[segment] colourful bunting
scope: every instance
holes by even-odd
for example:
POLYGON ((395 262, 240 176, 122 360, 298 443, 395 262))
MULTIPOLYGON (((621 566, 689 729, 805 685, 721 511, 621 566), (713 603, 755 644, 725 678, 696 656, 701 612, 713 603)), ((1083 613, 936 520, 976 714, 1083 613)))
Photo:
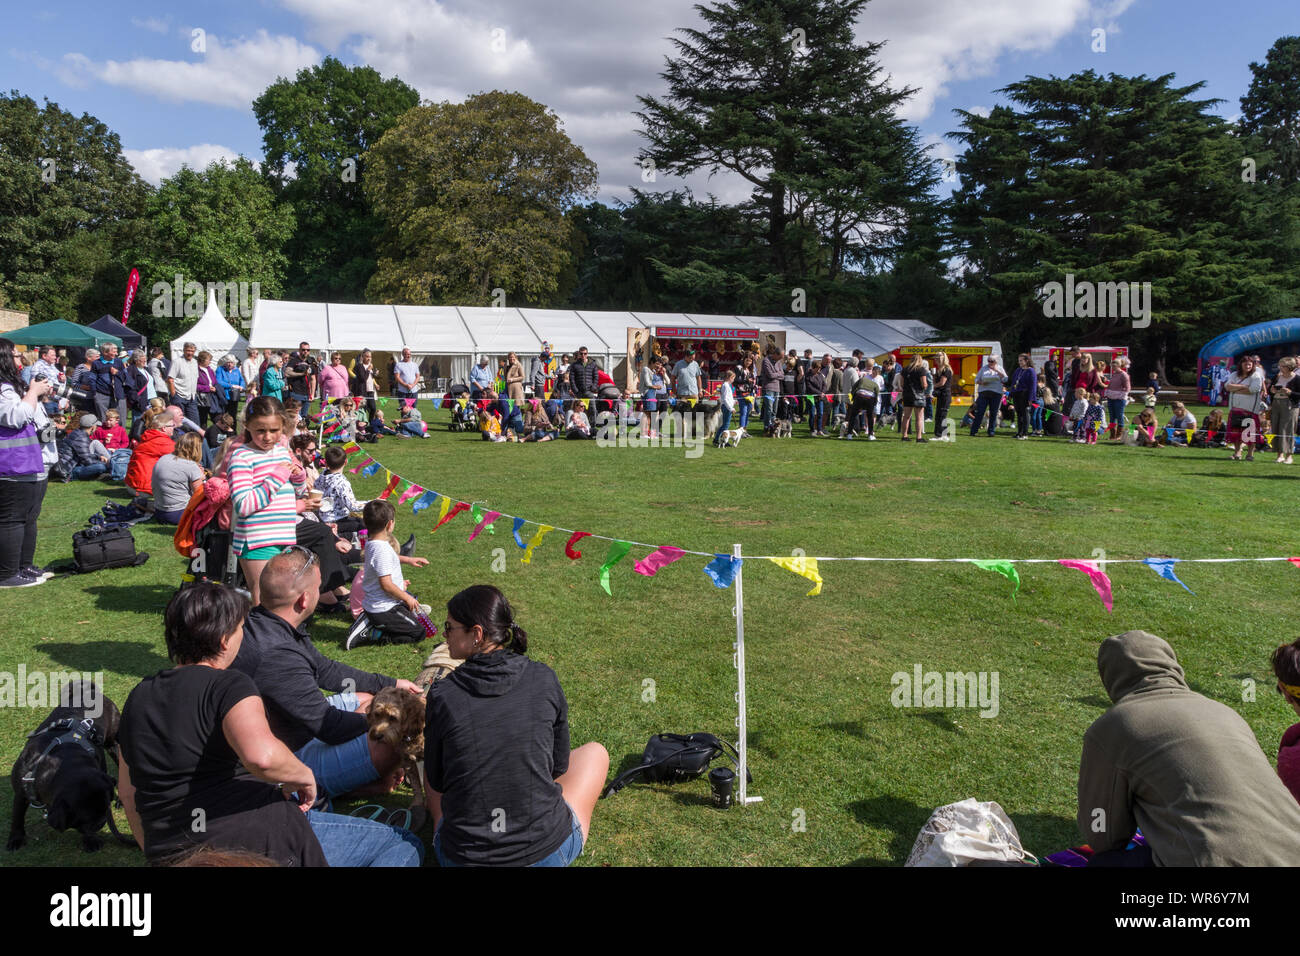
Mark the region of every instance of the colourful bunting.
POLYGON ((1177 576, 1173 567, 1179 559, 1163 558, 1147 558, 1142 561, 1160 576, 1183 587, 1187 592, 1195 594, 1177 576))
POLYGON ((418 514, 429 507, 440 497, 436 492, 426 491, 413 503, 413 514, 418 514))
POLYGON ((605 560, 599 571, 599 579, 601 587, 612 597, 612 592, 609 581, 611 569, 621 560, 625 557, 632 547, 631 543, 626 541, 615 541, 611 544, 605 560))
POLYGON ((526 548, 525 553, 521 559, 522 563, 530 564, 532 554, 534 550, 540 543, 544 535, 555 529, 547 525, 539 525, 538 529, 529 540, 526 548))
MULTIPOLYGON (((441 527, 462 512, 470 508, 469 504, 462 502, 455 502, 450 509, 441 517, 439 521, 431 531, 431 533, 435 532, 441 527)), ((445 500, 450 503, 450 498, 445 500)))
POLYGON ((349 471, 354 474, 363 468, 370 466, 374 461, 373 457, 367 456, 363 461, 349 471))
MULTIPOLYGON (((476 523, 480 522, 484 511, 475 502, 472 506, 471 516, 476 523)), ((495 532, 490 521, 486 527, 489 534, 494 534, 495 532)), ((501 512, 495 512, 495 516, 499 516, 501 512)))
POLYGON ((362 450, 359 445, 354 442, 349 442, 343 445, 344 452, 348 455, 351 455, 362 450))
POLYGON ((485 513, 476 525, 467 540, 471 542, 483 531, 485 527, 490 527, 491 524, 501 513, 497 511, 490 511, 485 513))
POLYGON ((590 533, 582 531, 575 531, 565 545, 565 555, 572 560, 576 560, 582 557, 582 552, 575 550, 574 545, 584 537, 590 536, 590 533))
POLYGON ((680 559, 686 553, 681 549, 669 546, 663 546, 642 559, 634 561, 634 571, 648 577, 652 577, 662 568, 680 559))
POLYGON ((718 588, 723 589, 728 588, 734 580, 742 565, 742 559, 729 555, 715 553, 715 559, 702 569, 711 579, 718 588))
POLYGON ((415 484, 408 484, 408 486, 401 494, 398 501, 399 506, 411 498, 416 497, 424 493, 424 489, 420 486, 415 484))
POLYGON ((1300 568, 1300 557, 1288 557, 1287 561, 1300 568))
POLYGON ((972 560, 972 564, 982 569, 1003 575, 1014 584, 1012 597, 1014 602, 1020 584, 1020 580, 1018 572, 1013 564, 1004 560, 972 560))
POLYGON ((814 588, 805 596, 816 596, 821 593, 823 581, 819 573, 816 558, 810 558, 802 556, 794 556, 787 558, 768 558, 775 564, 814 582, 814 588))
POLYGON ((379 462, 375 461, 364 468, 361 473, 363 477, 370 477, 377 473, 381 466, 379 462))
POLYGON ((1063 566, 1080 570, 1087 574, 1102 600, 1108 612, 1113 612, 1112 592, 1111 583, 1105 572, 1101 571, 1096 562, 1086 562, 1060 558, 1059 563, 1063 566))
POLYGON ((526 548, 526 544, 522 539, 520 535, 520 529, 526 522, 525 518, 516 517, 513 521, 513 527, 512 531, 514 539, 518 547, 522 549, 526 548))
POLYGON ((381 501, 389 498, 402 479, 396 475, 392 475, 385 488, 378 497, 381 501))

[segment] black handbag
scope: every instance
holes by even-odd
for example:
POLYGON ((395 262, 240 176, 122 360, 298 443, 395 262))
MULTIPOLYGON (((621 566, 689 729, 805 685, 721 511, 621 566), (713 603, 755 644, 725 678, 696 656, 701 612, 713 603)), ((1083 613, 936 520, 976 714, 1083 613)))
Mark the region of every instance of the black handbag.
POLYGON ((137 552, 132 533, 125 528, 108 530, 98 527, 92 527, 73 534, 73 556, 76 573, 87 573, 107 569, 137 566, 146 562, 150 556, 145 552, 137 552))
MULTIPOLYGON (((650 738, 643 753, 641 764, 620 775, 608 785, 602 794, 601 799, 619 791, 628 783, 640 778, 647 782, 664 782, 673 784, 698 778, 707 771, 712 760, 722 755, 738 767, 739 756, 734 747, 709 733, 696 733, 690 735, 658 734, 650 738)), ((746 771, 746 781, 752 783, 752 776, 746 771)))

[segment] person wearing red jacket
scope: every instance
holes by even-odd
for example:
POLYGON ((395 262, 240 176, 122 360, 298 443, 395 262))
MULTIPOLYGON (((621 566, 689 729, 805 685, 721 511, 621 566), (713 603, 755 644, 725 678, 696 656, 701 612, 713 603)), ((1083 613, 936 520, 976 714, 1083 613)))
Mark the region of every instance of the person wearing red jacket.
POLYGON ((134 447, 125 480, 127 486, 140 494, 152 495, 152 475, 154 466, 160 457, 175 451, 175 443, 173 438, 174 420, 169 411, 154 412, 148 420, 145 431, 134 447))
POLYGON ((100 441, 109 452, 130 447, 130 441, 126 431, 121 424, 116 410, 112 409, 107 412, 104 422, 95 429, 91 435, 92 441, 100 441))

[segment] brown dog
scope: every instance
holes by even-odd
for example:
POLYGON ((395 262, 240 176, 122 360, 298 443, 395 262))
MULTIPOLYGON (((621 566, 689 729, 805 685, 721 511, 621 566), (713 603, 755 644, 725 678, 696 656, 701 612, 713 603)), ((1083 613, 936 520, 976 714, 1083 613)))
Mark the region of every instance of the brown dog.
POLYGON ((420 765, 424 750, 425 698, 394 687, 387 687, 375 695, 367 711, 370 738, 386 743, 397 753, 413 792, 414 803, 422 804, 424 800, 420 765))

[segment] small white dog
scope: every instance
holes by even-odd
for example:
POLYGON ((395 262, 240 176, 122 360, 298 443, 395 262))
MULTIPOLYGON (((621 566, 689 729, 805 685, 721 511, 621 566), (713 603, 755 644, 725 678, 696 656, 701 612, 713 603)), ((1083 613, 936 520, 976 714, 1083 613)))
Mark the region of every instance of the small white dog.
POLYGON ((722 432, 720 447, 736 447, 742 438, 749 437, 748 431, 743 428, 737 429, 729 429, 722 432))

